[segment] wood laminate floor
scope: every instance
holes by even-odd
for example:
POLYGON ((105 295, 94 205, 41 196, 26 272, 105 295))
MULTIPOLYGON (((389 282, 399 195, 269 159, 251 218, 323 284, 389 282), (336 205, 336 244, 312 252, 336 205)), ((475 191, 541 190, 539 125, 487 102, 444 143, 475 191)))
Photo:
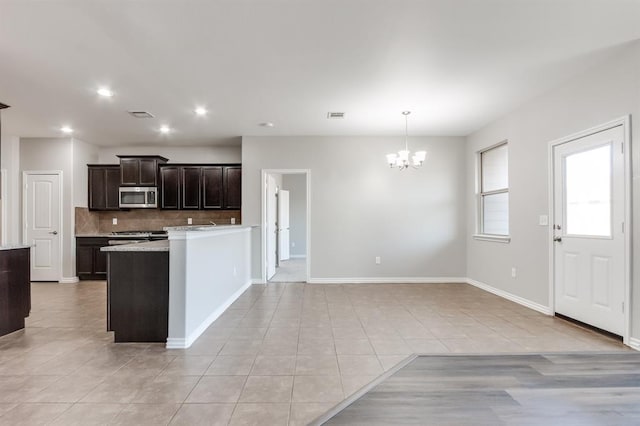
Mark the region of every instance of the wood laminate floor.
POLYGON ((640 353, 604 353, 580 354, 576 353, 537 355, 477 355, 419 356, 362 396, 323 424, 330 425, 560 425, 640 425, 640 353))

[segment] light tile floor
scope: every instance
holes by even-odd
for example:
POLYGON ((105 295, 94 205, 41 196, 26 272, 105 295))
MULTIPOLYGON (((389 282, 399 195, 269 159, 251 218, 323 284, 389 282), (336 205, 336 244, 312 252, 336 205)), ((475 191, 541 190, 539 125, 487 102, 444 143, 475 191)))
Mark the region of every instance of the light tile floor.
POLYGON ((276 272, 270 282, 278 282, 282 283, 295 282, 306 282, 306 258, 293 258, 285 261, 282 261, 279 267, 277 267, 276 272))
POLYGON ((82 282, 76 285, 32 284, 32 310, 26 329, 0 338, 0 424, 51 424, 62 425, 83 424, 217 424, 304 425, 412 353, 478 353, 628 350, 621 343, 552 317, 548 317, 465 284, 319 285, 277 283, 249 288, 188 350, 166 350, 162 344, 114 344, 112 334, 105 332, 105 282, 82 282))

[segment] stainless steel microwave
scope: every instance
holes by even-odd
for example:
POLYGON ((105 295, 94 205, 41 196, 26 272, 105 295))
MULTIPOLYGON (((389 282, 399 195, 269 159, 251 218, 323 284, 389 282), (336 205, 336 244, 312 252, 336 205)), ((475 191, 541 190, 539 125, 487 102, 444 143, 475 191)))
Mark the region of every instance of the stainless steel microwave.
POLYGON ((119 187, 119 208, 158 208, 157 195, 157 187, 119 187))

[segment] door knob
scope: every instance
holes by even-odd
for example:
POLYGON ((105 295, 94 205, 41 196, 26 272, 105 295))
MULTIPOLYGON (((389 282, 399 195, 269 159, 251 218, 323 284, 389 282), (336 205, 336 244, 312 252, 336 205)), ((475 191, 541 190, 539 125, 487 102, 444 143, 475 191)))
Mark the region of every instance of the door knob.
POLYGON ((50 232, 49 233, 49 234, 56 235, 59 233, 56 231, 52 231, 50 232))
POLYGON ((562 240, 562 238, 560 237, 555 237, 554 236, 553 241, 557 242, 561 242, 562 240))

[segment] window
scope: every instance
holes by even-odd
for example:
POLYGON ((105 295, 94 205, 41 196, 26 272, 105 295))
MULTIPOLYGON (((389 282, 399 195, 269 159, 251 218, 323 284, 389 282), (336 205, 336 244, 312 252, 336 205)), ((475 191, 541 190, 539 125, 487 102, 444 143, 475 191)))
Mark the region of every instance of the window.
POLYGON ((479 219, 478 232, 475 237, 479 239, 485 239, 509 242, 509 196, 508 173, 508 147, 506 141, 495 146, 479 152, 479 190, 478 215, 479 219))

